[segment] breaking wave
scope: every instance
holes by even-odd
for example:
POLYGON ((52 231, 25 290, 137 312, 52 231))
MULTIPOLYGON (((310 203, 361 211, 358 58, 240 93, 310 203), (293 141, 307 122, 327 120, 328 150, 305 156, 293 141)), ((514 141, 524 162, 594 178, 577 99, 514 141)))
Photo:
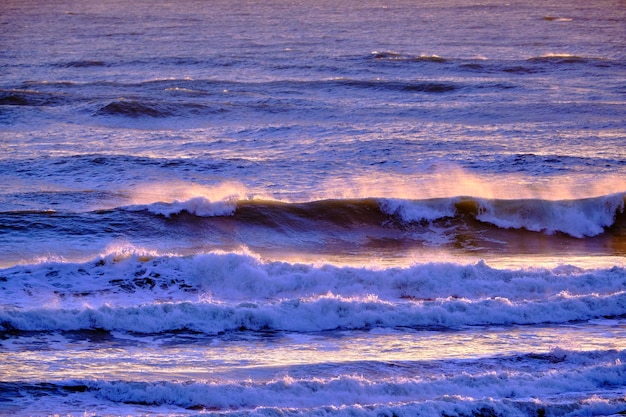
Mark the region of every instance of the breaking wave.
POLYGON ((474 229, 477 223, 503 229, 525 230, 549 235, 560 233, 577 238, 592 237, 602 234, 610 227, 621 228, 625 226, 625 194, 619 193, 598 197, 574 200, 549 200, 533 199, 505 200, 464 197, 440 198, 421 200, 391 199, 358 199, 324 200, 299 203, 290 203, 261 200, 231 200, 214 202, 202 197, 170 203, 156 203, 140 206, 132 206, 134 210, 144 209, 152 213, 169 216, 185 212, 199 216, 233 216, 239 221, 283 227, 302 222, 304 228, 309 223, 326 223, 345 228, 357 228, 361 225, 383 225, 400 227, 427 222, 444 225, 461 225, 474 229))
POLYGON ((140 333, 158 333, 184 330, 212 334, 243 330, 312 332, 337 329, 365 329, 377 327, 458 328, 463 326, 562 323, 600 318, 623 317, 626 307, 626 271, 622 268, 588 270, 564 266, 551 269, 495 269, 482 262, 472 265, 441 263, 422 264, 406 268, 378 269, 268 262, 248 254, 214 253, 189 257, 145 255, 110 255, 88 263, 44 263, 39 265, 17 266, 0 271, 0 289, 7 297, 0 314, 0 329, 31 331, 119 330, 140 333))
POLYGON ((482 361, 498 360, 498 368, 488 369, 473 361, 458 361, 459 368, 467 368, 469 372, 426 374, 422 365, 435 370, 440 366, 436 363, 424 364, 417 362, 375 362, 363 364, 373 371, 365 375, 345 374, 324 376, 323 368, 341 368, 342 364, 324 363, 313 368, 317 377, 285 375, 258 381, 178 381, 68 380, 51 383, 0 383, 0 390, 10 395, 59 395, 77 400, 92 395, 114 404, 179 407, 188 411, 196 410, 204 415, 268 416, 300 416, 304 408, 309 415, 369 417, 399 415, 463 416, 612 415, 622 414, 626 405, 620 391, 626 370, 624 352, 604 351, 582 353, 559 349, 546 354, 486 358, 482 361), (561 397, 563 392, 577 392, 553 402, 539 401, 543 397, 561 397), (595 396, 596 392, 604 392, 603 399, 595 396))

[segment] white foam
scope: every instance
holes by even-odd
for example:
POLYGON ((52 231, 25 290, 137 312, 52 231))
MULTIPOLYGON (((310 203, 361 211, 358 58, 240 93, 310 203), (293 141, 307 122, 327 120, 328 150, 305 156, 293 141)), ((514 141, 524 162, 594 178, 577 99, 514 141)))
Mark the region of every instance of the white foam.
POLYGON ((130 191, 133 204, 124 208, 128 210, 147 210, 152 213, 167 216, 178 214, 185 212, 199 216, 225 216, 234 214, 237 201, 251 197, 244 186, 238 183, 230 182, 221 183, 214 186, 204 186, 191 183, 165 181, 161 183, 145 184, 130 191))
POLYGON ((145 209, 154 214, 163 215, 167 217, 185 212, 195 215, 204 217, 221 216, 225 216, 232 215, 236 208, 236 200, 226 201, 211 201, 204 197, 195 197, 185 201, 181 201, 175 200, 170 203, 159 202, 146 205, 135 205, 126 208, 132 210, 141 210, 145 209))
POLYGON ((456 213, 455 203, 460 199, 456 198, 448 199, 437 199, 421 201, 416 201, 397 199, 381 199, 380 204, 381 210, 387 214, 399 216, 404 222, 410 222, 431 221, 447 217, 453 217, 456 213))
POLYGON ((480 209, 477 219, 492 224, 502 228, 524 229, 551 234, 557 232, 565 233, 575 237, 595 236, 601 234, 605 228, 613 224, 616 214, 624 212, 624 194, 620 193, 592 199, 555 201, 535 200, 521 200, 504 204, 496 204, 492 201, 486 200, 480 200, 480 209))
POLYGON ((482 262, 476 264, 432 263, 403 268, 377 269, 267 262, 246 253, 212 253, 189 257, 142 254, 112 254, 87 263, 52 263, 12 267, 0 271, 0 288, 5 296, 0 312, 2 327, 29 330, 72 330, 97 328, 148 333, 185 329, 191 329, 212 334, 239 328, 314 331, 341 328, 353 329, 374 327, 427 326, 457 327, 467 325, 555 323, 622 315, 626 308, 626 269, 618 267, 586 270, 572 266, 562 266, 552 269, 494 269, 482 262))
POLYGON ((278 330, 307 332, 340 329, 359 329, 375 327, 439 327, 456 328, 468 325, 494 325, 560 323, 621 315, 626 307, 626 291, 615 294, 602 296, 596 295, 574 296, 563 294, 544 301, 513 302, 505 298, 495 298, 476 300, 450 298, 420 302, 392 302, 375 298, 347 298, 330 294, 307 299, 293 299, 263 303, 255 302, 231 303, 199 301, 167 302, 134 306, 119 306, 103 305, 95 309, 87 304, 79 308, 67 309, 55 305, 50 308, 16 309, 7 309, 0 311, 0 321, 2 328, 32 331, 101 329, 151 333, 184 330, 191 330, 211 334, 241 329, 258 330, 278 330))
POLYGON ((584 362, 571 363, 565 351, 563 356, 553 360, 539 358, 533 363, 525 362, 526 367, 508 369, 506 364, 494 369, 473 369, 469 372, 423 376, 418 372, 411 376, 381 377, 375 372, 364 375, 345 375, 330 377, 294 377, 287 375, 266 381, 219 382, 215 381, 139 383, 97 381, 87 382, 88 386, 96 391, 99 397, 118 403, 168 404, 184 407, 200 406, 220 410, 250 410, 259 407, 313 409, 324 407, 332 415, 380 415, 382 410, 415 411, 430 411, 432 415, 445 415, 453 410, 471 415, 482 408, 491 409, 502 415, 536 415, 538 410, 546 406, 546 398, 561 397, 560 401, 550 404, 552 411, 561 415, 582 415, 591 410, 617 413, 625 407, 619 389, 623 384, 623 375, 626 370, 624 352, 605 355, 587 356, 584 362), (604 392, 604 398, 596 397, 597 392, 604 392), (575 393, 564 397, 562 393, 575 393), (614 361, 605 361, 610 356, 614 361))

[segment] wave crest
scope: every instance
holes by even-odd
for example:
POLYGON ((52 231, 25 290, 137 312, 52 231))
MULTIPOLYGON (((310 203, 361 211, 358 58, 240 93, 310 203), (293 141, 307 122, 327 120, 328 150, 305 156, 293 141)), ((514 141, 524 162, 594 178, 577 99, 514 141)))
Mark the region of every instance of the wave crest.
POLYGON ((604 232, 606 228, 613 225, 617 215, 624 212, 624 196, 619 194, 593 199, 561 201, 529 200, 492 202, 488 201, 481 201, 477 219, 504 228, 524 229, 551 234, 558 232, 564 233, 574 237, 581 238, 589 236, 596 236, 604 232))
POLYGON ((201 217, 224 216, 232 215, 236 208, 236 201, 211 201, 205 197, 195 197, 188 200, 182 201, 176 200, 170 203, 159 202, 146 205, 129 206, 128 209, 133 210, 146 210, 151 213, 168 217, 180 214, 184 212, 201 217))
POLYGON ((183 212, 201 217, 224 216, 231 216, 235 211, 238 201, 249 197, 247 191, 244 186, 238 183, 229 182, 211 186, 204 186, 193 184, 170 182, 172 183, 145 184, 132 192, 131 199, 136 203, 122 209, 134 211, 147 211, 153 214, 169 217, 183 213, 183 212))
POLYGON ((562 233, 578 238, 597 236, 603 233, 607 227, 614 225, 618 216, 624 213, 626 199, 624 194, 619 193, 590 199, 552 201, 533 199, 511 200, 498 200, 464 197, 418 201, 381 199, 381 210, 386 213, 397 216, 404 222, 433 221, 448 217, 471 217, 482 222, 491 224, 504 229, 522 229, 549 234, 562 233))

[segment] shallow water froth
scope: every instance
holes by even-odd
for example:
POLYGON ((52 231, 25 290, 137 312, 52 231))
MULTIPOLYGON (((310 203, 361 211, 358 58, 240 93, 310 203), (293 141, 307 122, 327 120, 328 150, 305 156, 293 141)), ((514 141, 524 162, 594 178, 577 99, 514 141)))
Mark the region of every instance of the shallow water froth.
MULTIPOLYGON (((3 383, 5 390, 17 390, 30 397, 20 415, 38 414, 40 399, 36 391, 65 392, 58 400, 61 407, 92 407, 105 413, 115 404, 125 403, 131 413, 145 412, 151 415, 191 415, 186 409, 203 409, 229 414, 237 411, 252 415, 265 415, 262 409, 273 408, 287 413, 294 407, 307 410, 326 409, 330 415, 345 415, 350 408, 357 407, 357 415, 367 415, 389 407, 425 409, 445 415, 447 401, 453 401, 457 410, 475 410, 478 404, 487 403, 496 414, 531 415, 543 409, 560 415, 566 409, 574 413, 592 409, 596 400, 607 410, 619 411, 624 404, 620 388, 623 382, 624 323, 620 320, 601 320, 589 324, 534 328, 531 334, 524 327, 499 327, 449 331, 401 329, 324 332, 305 335, 293 333, 235 333, 209 338, 195 334, 167 334, 139 337, 129 334, 68 333, 20 334, 3 351, 3 372, 10 376, 18 363, 23 372, 10 379, 23 382, 3 383), (560 345, 568 348, 545 348, 553 340, 556 332, 560 345), (43 378, 51 383, 47 386, 36 383, 43 378), (143 409, 141 404, 150 405, 152 409, 143 409), (563 390, 572 393, 563 397, 563 390)), ((15 409, 5 402, 3 410, 15 409)))

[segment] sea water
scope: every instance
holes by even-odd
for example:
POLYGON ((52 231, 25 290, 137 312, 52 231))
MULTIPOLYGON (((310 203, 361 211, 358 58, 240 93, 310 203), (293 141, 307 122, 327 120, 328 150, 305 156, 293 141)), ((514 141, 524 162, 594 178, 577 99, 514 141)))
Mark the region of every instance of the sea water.
POLYGON ((4 0, 0 12, 0 416, 608 416, 626 413, 626 5, 620 1, 315 1, 81 1, 4 0))

